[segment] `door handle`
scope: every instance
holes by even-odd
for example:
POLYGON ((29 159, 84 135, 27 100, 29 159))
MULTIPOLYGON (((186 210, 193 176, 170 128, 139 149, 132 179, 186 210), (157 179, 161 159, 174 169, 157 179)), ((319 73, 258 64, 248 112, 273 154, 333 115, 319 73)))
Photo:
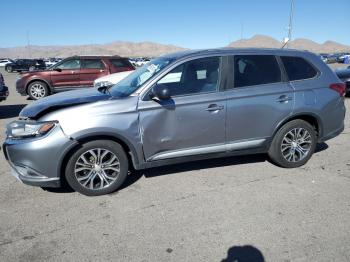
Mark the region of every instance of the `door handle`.
POLYGON ((71 74, 75 74, 75 71, 71 71, 71 74))
POLYGON ((216 104, 210 104, 206 110, 206 111, 210 112, 223 110, 224 108, 224 106, 220 106, 216 104))
POLYGON ((287 103, 287 102, 292 100, 292 98, 286 95, 281 95, 277 100, 276 98, 276 102, 283 103, 287 103))
POLYGON ((102 69, 101 68, 100 73, 105 72, 107 71, 102 69))

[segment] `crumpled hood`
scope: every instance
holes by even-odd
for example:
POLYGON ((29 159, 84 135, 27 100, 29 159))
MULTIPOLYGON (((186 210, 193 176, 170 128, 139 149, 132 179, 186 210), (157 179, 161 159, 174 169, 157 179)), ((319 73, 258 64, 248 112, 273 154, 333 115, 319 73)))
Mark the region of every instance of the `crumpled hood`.
POLYGON ((42 113, 54 108, 63 108, 69 106, 93 102, 110 99, 111 97, 107 92, 106 94, 99 91, 95 88, 85 88, 78 90, 65 92, 57 94, 35 101, 28 105, 20 112, 19 116, 25 118, 35 118, 42 113))

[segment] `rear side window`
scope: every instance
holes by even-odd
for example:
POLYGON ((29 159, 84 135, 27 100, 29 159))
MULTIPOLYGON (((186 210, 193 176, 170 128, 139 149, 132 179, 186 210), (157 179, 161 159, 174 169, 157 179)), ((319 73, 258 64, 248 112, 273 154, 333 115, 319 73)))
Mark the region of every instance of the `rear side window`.
POLYGON ((317 72, 313 66, 308 62, 304 59, 300 57, 292 57, 283 56, 281 59, 283 63, 289 79, 291 81, 297 80, 308 79, 315 77, 317 74, 317 72))
POLYGON ((114 67, 119 68, 123 68, 127 67, 128 68, 133 67, 131 63, 128 60, 124 59, 112 59, 110 60, 114 67))
POLYGON ((259 85, 273 83, 281 82, 281 72, 277 61, 275 56, 271 55, 235 55, 234 58, 234 86, 239 87, 259 85))
POLYGON ((101 60, 99 59, 86 59, 88 60, 83 60, 82 63, 82 68, 85 69, 104 69, 105 67, 101 60))

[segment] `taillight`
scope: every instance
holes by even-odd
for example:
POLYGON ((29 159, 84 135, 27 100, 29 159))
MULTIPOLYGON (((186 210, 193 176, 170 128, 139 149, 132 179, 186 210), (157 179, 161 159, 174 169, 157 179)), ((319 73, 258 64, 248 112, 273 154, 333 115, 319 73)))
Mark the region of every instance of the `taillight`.
POLYGON ((335 84, 331 84, 330 87, 333 90, 339 93, 341 97, 342 96, 345 96, 346 91, 346 87, 345 83, 333 83, 335 84))

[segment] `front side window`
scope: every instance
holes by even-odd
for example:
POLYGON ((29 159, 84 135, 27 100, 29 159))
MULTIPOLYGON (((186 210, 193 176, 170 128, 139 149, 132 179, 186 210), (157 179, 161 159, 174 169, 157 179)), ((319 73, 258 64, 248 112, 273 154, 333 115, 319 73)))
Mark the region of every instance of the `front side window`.
POLYGON ((234 58, 234 86, 239 87, 259 85, 273 83, 281 82, 281 72, 277 61, 274 55, 235 55, 234 58))
POLYGON ((202 93, 215 92, 218 88, 219 84, 220 66, 220 57, 212 57, 208 58, 205 58, 193 60, 180 65, 171 71, 158 81, 156 85, 165 85, 169 88, 171 96, 178 96, 185 95, 202 93))
POLYGON ((309 79, 314 77, 317 75, 317 71, 306 60, 300 57, 292 57, 282 56, 281 59, 283 63, 289 79, 291 81, 306 79, 309 79))
POLYGON ((67 69, 69 70, 70 69, 80 69, 80 60, 78 59, 70 59, 72 60, 67 60, 56 66, 54 67, 57 68, 64 70, 67 69))
POLYGON ((81 68, 84 69, 104 69, 105 67, 102 61, 100 60, 102 59, 85 59, 87 60, 82 60, 82 64, 81 68))

